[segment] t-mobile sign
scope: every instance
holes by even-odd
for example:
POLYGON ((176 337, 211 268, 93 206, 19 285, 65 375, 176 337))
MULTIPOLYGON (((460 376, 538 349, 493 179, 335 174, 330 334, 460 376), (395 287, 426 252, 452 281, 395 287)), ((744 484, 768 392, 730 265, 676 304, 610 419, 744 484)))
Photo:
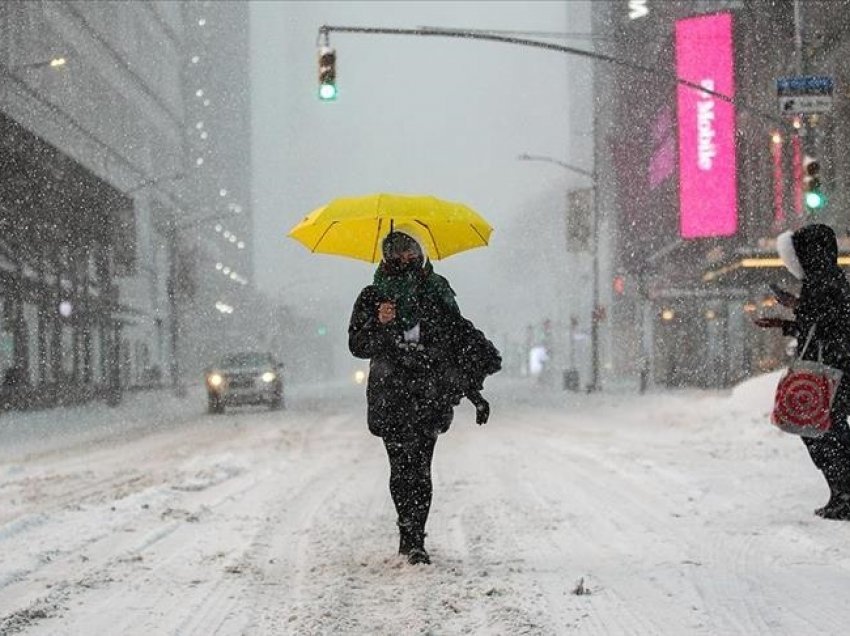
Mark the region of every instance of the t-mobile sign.
MULTIPOLYGON (((712 95, 680 84, 677 89, 680 166, 680 235, 687 239, 733 235, 737 229, 736 159, 735 154, 735 106, 712 95)), ((735 93, 733 64, 732 17, 728 12, 680 20, 676 24, 676 64, 678 77, 720 94, 733 97, 735 93)))

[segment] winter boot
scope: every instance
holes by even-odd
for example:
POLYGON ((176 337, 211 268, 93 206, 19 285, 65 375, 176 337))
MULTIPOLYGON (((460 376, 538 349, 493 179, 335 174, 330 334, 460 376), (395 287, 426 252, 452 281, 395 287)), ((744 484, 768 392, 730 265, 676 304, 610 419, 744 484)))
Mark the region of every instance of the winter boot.
POLYGON ((430 557, 424 547, 424 539, 426 535, 418 523, 407 521, 399 521, 400 539, 399 554, 406 556, 409 564, 430 564, 430 557))
POLYGON ((413 530, 413 526, 412 522, 404 521, 400 520, 398 523, 400 540, 399 543, 399 554, 405 556, 409 555, 411 551, 416 545, 416 538, 413 530))
MULTIPOLYGON (((841 493, 834 496, 835 502, 831 506, 828 504, 819 516, 831 520, 850 520, 850 494, 841 493)), ((829 503, 833 502, 832 496, 829 503)))
POLYGON ((412 565, 425 564, 431 564, 430 557, 424 547, 415 547, 407 554, 408 563, 412 565))
POLYGON ((818 516, 823 517, 827 514, 839 504, 839 500, 840 494, 836 491, 831 489, 830 497, 827 503, 823 506, 819 508, 815 509, 814 514, 818 516))
POLYGON ((837 519, 847 512, 843 509, 850 507, 850 476, 843 471, 828 470, 823 472, 825 478, 830 490, 830 497, 826 505, 813 511, 818 516, 829 519, 837 519))

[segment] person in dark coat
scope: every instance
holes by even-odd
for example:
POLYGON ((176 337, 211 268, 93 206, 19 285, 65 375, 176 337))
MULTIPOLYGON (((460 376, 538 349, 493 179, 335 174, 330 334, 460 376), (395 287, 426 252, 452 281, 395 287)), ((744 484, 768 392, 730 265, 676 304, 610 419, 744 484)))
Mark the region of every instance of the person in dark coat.
POLYGON ((794 310, 795 319, 763 318, 755 320, 757 326, 782 328, 784 335, 797 338, 797 356, 801 355, 807 336, 813 328, 812 340, 803 358, 816 361, 821 354, 823 363, 844 372, 834 400, 831 415, 831 430, 820 438, 802 438, 816 467, 822 471, 830 490, 830 498, 826 505, 816 510, 815 514, 830 519, 850 520, 850 431, 847 420, 850 409, 850 284, 837 262, 838 248, 835 233, 830 227, 822 224, 812 224, 793 232, 786 232, 778 237, 778 250, 785 265, 802 283, 799 298, 777 288, 773 288, 778 301, 794 310))
POLYGON ((501 359, 497 350, 471 322, 462 317, 455 300, 455 295, 445 278, 436 274, 418 242, 405 232, 390 232, 382 243, 383 259, 374 276, 374 282, 362 290, 355 303, 349 326, 349 349, 354 356, 371 360, 367 389, 367 421, 370 432, 383 440, 390 463, 390 492, 397 512, 400 538, 399 551, 411 564, 431 562, 424 545, 425 528, 432 497, 431 464, 437 436, 449 429, 453 416, 453 409, 465 396, 475 405, 478 424, 484 424, 489 416, 489 404, 481 395, 484 379, 501 368, 501 359))

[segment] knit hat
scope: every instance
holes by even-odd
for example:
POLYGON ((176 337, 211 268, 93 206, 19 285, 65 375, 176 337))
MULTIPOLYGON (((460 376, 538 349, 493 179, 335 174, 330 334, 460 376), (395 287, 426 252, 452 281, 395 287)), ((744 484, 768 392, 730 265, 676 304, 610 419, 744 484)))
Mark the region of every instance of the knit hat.
POLYGON ((382 243, 382 249, 383 259, 386 261, 390 260, 406 251, 413 251, 420 259, 423 258, 423 250, 419 243, 411 236, 401 231, 392 231, 384 239, 382 243))

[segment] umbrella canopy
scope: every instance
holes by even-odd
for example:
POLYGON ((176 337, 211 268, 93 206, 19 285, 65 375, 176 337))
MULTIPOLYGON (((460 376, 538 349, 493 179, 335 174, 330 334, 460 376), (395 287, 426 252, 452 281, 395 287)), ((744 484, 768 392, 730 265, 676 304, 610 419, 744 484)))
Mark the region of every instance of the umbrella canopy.
POLYGON ((475 211, 463 204, 441 200, 432 196, 423 196, 388 194, 373 194, 364 196, 338 198, 310 213, 289 232, 288 236, 298 241, 313 252, 339 255, 375 263, 382 259, 381 242, 390 231, 404 231, 418 240, 431 259, 443 259, 459 252, 487 245, 493 228, 475 211))

